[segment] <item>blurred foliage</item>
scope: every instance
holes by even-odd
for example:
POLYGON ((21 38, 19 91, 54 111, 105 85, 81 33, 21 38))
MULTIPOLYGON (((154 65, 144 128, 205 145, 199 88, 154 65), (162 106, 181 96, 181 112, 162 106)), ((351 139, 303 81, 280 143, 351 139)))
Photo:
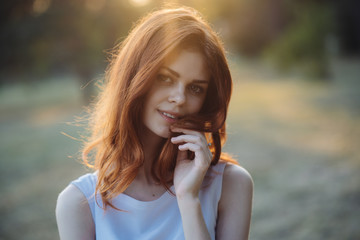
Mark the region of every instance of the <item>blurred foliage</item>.
POLYGON ((244 0, 240 1, 230 1, 229 7, 225 10, 230 30, 228 41, 230 45, 242 55, 249 57, 257 57, 268 45, 271 42, 280 35, 290 20, 291 20, 284 0, 274 0, 272 1, 256 0, 249 1, 244 0))
POLYGON ((360 16, 359 12, 360 6, 360 1, 356 0, 343 0, 341 1, 334 1, 334 7, 336 10, 336 20, 337 18, 336 27, 336 33, 339 37, 339 41, 343 54, 350 56, 359 55, 360 51, 360 16))
POLYGON ((344 43, 342 47, 348 51, 354 53, 353 49, 360 49, 360 36, 358 15, 352 6, 356 0, 348 0, 339 2, 319 0, 274 0, 270 1, 262 0, 182 0, 79 0, 75 1, 65 0, 15 0, 3 2, 0 11, 0 83, 15 81, 33 81, 39 79, 45 79, 50 76, 76 74, 83 85, 105 70, 107 53, 112 49, 114 45, 126 36, 134 22, 146 13, 167 4, 184 5, 196 8, 211 22, 223 38, 228 49, 245 57, 258 58, 264 55, 282 70, 299 69, 312 76, 324 76, 327 71, 326 39, 329 34, 334 34, 337 42, 344 43), (335 25, 337 30, 333 30, 335 21, 335 25))
POLYGON ((38 77, 44 77, 48 74, 57 74, 65 72, 72 72, 81 76, 89 77, 98 72, 103 70, 106 64, 104 51, 111 49, 120 37, 126 35, 132 22, 140 16, 139 12, 124 1, 86 0, 79 1, 47 0, 35 0, 33 1, 7 1, 1 8, 3 13, 1 29, 1 50, 3 54, 0 60, 2 73, 19 76, 28 81, 38 77), (35 7, 41 4, 46 7, 35 7))
POLYGON ((334 21, 332 9, 330 5, 326 5, 319 3, 312 3, 293 4, 292 9, 293 21, 279 37, 277 41, 275 41, 266 49, 265 53, 266 57, 271 59, 280 70, 288 70, 296 67, 296 69, 302 71, 311 77, 318 78, 326 77, 328 73, 327 39, 334 30, 334 21))

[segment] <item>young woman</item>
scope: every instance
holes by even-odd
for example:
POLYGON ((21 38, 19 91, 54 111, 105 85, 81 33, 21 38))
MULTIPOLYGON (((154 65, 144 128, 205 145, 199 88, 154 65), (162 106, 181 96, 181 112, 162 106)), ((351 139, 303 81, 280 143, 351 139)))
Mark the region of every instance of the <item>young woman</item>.
POLYGON ((87 155, 94 156, 94 173, 87 174, 72 182, 59 196, 56 209, 56 216, 61 239, 160 239, 176 240, 181 239, 248 239, 251 214, 253 185, 250 175, 232 159, 220 151, 225 141, 225 121, 232 88, 232 81, 222 45, 216 34, 195 10, 189 8, 162 9, 152 13, 141 21, 121 44, 106 74, 106 83, 90 119, 92 135, 84 149, 84 159, 88 166, 87 155))

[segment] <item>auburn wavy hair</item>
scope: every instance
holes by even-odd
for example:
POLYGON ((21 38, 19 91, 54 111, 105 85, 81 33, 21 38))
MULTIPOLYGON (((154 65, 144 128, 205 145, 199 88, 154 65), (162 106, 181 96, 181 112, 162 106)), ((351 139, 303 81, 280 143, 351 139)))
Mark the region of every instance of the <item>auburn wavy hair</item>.
MULTIPOLYGON (((144 161, 144 154, 140 139, 140 130, 143 125, 142 119, 144 100, 166 57, 182 49, 191 48, 200 51, 205 57, 211 77, 205 100, 200 112, 195 115, 185 117, 176 122, 176 126, 199 131, 205 133, 207 138, 212 144, 210 148, 213 154, 212 165, 218 164, 218 160, 236 162, 227 155, 220 152, 226 138, 225 121, 232 88, 232 81, 222 43, 217 35, 197 11, 191 8, 182 7, 173 9, 164 9, 153 12, 138 22, 128 36, 116 49, 112 59, 105 74, 105 82, 98 100, 93 106, 90 117, 89 126, 91 134, 83 149, 83 159, 86 165, 98 170, 98 182, 95 191, 101 195, 104 209, 108 206, 115 208, 111 203, 111 199, 126 190, 136 176, 144 161), (93 160, 88 160, 91 155, 93 160)), ((177 148, 169 139, 164 139, 163 146, 159 150, 157 160, 153 162, 152 171, 153 178, 163 185, 168 191, 172 184, 177 152, 177 148)))

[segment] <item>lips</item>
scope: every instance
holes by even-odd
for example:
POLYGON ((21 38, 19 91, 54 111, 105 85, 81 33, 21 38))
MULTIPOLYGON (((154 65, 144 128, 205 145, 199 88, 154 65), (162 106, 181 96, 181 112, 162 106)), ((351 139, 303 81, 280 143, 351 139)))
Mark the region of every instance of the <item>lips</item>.
POLYGON ((172 112, 158 110, 158 111, 163 118, 168 122, 173 123, 177 121, 180 117, 180 114, 172 112))

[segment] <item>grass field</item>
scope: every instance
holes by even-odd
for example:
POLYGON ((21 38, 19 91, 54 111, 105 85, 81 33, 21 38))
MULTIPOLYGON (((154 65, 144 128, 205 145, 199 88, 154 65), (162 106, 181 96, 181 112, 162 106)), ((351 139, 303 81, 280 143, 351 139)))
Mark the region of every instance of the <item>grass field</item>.
MULTIPOLYGON (((305 81, 292 76, 280 77, 263 66, 234 59, 232 66, 235 83, 232 101, 229 112, 228 127, 229 135, 225 150, 233 154, 244 167, 252 174, 255 185, 251 238, 255 240, 302 239, 344 239, 353 240, 360 239, 360 147, 360 72, 357 67, 360 62, 339 60, 333 62, 331 82, 327 83, 305 81)), ((76 137, 81 129, 66 123, 73 121, 75 115, 81 114, 81 89, 75 80, 70 78, 59 78, 48 82, 31 85, 3 86, 0 90, 0 176, 1 182, 0 215, 0 239, 13 240, 58 239, 54 212, 57 195, 70 181, 87 171, 77 160, 77 152, 81 144, 77 141, 62 135, 62 131, 76 137)))

